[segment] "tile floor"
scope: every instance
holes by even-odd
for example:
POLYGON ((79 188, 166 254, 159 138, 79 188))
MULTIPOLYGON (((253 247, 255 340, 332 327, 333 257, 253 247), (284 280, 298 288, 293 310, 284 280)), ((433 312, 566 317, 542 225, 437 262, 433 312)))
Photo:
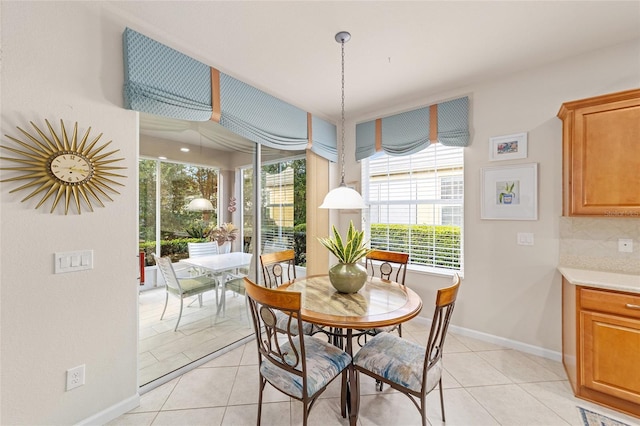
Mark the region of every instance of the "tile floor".
POLYGON ((203 295, 203 306, 199 307, 196 297, 185 300, 182 316, 178 330, 174 331, 179 311, 179 299, 170 295, 164 319, 160 320, 165 301, 165 288, 158 288, 141 292, 139 298, 139 383, 143 385, 240 340, 253 333, 243 297, 227 290, 225 315, 217 314, 215 292, 208 292, 203 295), (196 302, 190 306, 192 300, 196 302))
MULTIPOLYGON (((639 420, 575 398, 572 393, 561 363, 450 333, 445 348, 443 385, 448 426, 467 425, 567 425, 584 426, 575 406, 579 405, 625 422, 631 426, 640 426, 639 420)), ((123 425, 256 425, 258 386, 257 356, 255 342, 250 341, 169 382, 142 395, 139 407, 109 423, 110 426, 123 425)), ((383 392, 377 392, 371 379, 362 376, 359 425, 420 425, 420 416, 408 398, 386 387, 383 392)), ((266 385, 262 425, 302 425, 301 404, 266 385)), ((339 404, 339 380, 335 380, 312 409, 309 419, 309 425, 348 425, 348 420, 341 418, 339 404)), ((429 330, 424 322, 414 320, 403 326, 403 337, 423 343, 429 330)), ((429 425, 443 425, 437 389, 427 397, 429 425)))

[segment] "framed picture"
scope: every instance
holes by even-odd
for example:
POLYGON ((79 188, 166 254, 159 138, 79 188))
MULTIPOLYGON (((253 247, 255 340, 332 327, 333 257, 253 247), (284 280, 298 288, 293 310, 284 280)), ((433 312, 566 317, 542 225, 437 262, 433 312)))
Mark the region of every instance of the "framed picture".
POLYGON ((490 161, 509 160, 527 158, 527 133, 518 133, 520 134, 507 135, 489 138, 489 157, 490 161))
POLYGON ((537 220, 537 177, 538 163, 508 166, 481 168, 481 219, 506 220, 537 220))

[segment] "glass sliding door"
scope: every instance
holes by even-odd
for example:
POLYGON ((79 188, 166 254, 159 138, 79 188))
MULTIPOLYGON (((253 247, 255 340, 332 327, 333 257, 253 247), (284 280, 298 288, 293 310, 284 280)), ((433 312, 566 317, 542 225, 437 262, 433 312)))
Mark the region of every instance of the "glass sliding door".
POLYGON ((139 384, 148 389, 165 382, 218 351, 253 335, 244 295, 223 288, 227 280, 251 273, 249 267, 228 269, 228 275, 213 275, 219 284, 218 288, 204 293, 201 307, 197 296, 186 298, 180 315, 180 299, 166 292, 164 282, 155 269, 151 252, 170 257, 178 275, 189 277, 206 271, 193 270, 179 260, 189 257, 188 242, 210 242, 210 231, 224 224, 231 224, 240 229, 240 234, 231 244, 233 251, 248 251, 251 247, 243 242, 250 242, 254 215, 251 211, 245 212, 244 206, 260 205, 254 202, 251 191, 244 193, 244 174, 252 176, 256 144, 232 134, 214 123, 179 123, 175 120, 141 114, 140 155, 139 171, 140 181, 140 248, 145 251, 148 271, 139 298, 139 384), (191 201, 200 197, 212 202, 213 209, 194 210, 189 207, 191 201), (217 301, 225 299, 224 310, 217 301), (167 131, 175 127, 189 130, 167 131), (179 327, 174 331, 179 316, 179 327))

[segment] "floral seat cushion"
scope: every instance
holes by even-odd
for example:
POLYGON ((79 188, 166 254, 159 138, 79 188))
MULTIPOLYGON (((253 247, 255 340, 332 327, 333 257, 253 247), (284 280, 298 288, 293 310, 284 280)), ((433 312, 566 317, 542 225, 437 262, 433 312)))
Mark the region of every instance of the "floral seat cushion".
MULTIPOLYGON (((390 381, 417 392, 421 391, 426 349, 422 346, 408 341, 393 334, 383 332, 372 338, 354 357, 354 364, 390 381)), ((437 385, 441 377, 442 371, 442 361, 440 360, 428 370, 426 389, 427 393, 437 385)))
MULTIPOLYGON (((310 397, 323 388, 350 364, 351 358, 348 354, 335 346, 314 337, 304 337, 307 369, 307 393, 310 397)), ((302 377, 286 371, 267 360, 263 360, 259 370, 264 378, 275 387, 284 392, 295 397, 302 398, 302 390, 303 382, 302 377)), ((290 345, 288 342, 281 345, 282 353, 290 352, 290 345)), ((295 363, 294 359, 286 360, 291 364, 295 363)), ((301 370, 300 362, 296 369, 301 370)), ((299 345, 297 340, 294 345, 299 345)))

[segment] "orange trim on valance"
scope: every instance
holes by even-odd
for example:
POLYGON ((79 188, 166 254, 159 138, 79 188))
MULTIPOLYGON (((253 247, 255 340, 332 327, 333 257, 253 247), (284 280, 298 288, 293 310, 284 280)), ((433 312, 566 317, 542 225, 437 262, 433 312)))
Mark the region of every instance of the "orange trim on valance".
POLYGON ((212 110, 211 121, 220 122, 221 115, 220 94, 220 72, 215 68, 211 67, 211 98, 212 110))
POLYGON ((382 119, 380 118, 375 120, 375 151, 378 152, 382 151, 382 119))
POLYGON ((438 140, 438 106, 439 105, 435 104, 430 106, 430 118, 429 139, 431 143, 436 143, 438 140))
POLYGON ((307 122, 308 142, 306 148, 306 149, 310 150, 311 149, 313 144, 312 131, 312 115, 311 113, 307 113, 307 122))

